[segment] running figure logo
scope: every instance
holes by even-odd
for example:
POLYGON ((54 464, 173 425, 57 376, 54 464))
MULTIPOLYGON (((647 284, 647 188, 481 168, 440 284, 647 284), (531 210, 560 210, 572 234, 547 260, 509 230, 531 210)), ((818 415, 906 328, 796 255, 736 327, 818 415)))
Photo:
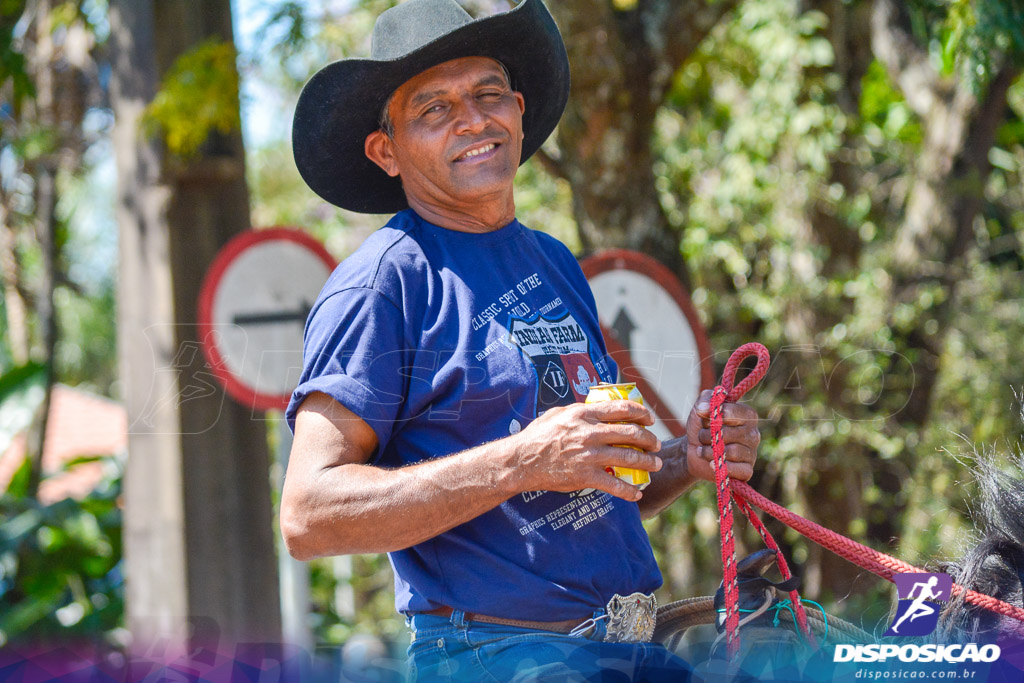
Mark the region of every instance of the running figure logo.
POLYGON ((905 573, 894 575, 893 579, 896 584, 899 597, 897 612, 890 628, 883 636, 924 636, 933 632, 937 624, 940 603, 950 599, 952 580, 949 575, 942 573, 905 573))

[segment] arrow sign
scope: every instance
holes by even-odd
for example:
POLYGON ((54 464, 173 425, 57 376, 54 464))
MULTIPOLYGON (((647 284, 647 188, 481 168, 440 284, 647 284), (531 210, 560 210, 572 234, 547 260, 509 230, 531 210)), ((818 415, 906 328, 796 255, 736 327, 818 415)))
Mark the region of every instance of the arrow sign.
POLYGON ((632 332, 637 328, 631 319, 625 307, 620 309, 610 328, 615 334, 620 344, 627 350, 632 349, 631 338, 632 332))
POLYGON ((220 249, 205 278, 200 294, 199 311, 200 336, 210 369, 234 399, 255 409, 285 408, 301 371, 303 327, 311 306, 336 263, 319 242, 300 230, 284 228, 245 231, 220 249))
POLYGON ((634 381, 657 417, 653 430, 662 439, 684 435, 686 418, 701 389, 713 386, 714 381, 710 346, 696 312, 684 287, 668 269, 650 256, 626 250, 608 250, 585 259, 581 265, 596 298, 599 321, 605 332, 606 346, 619 367, 622 381, 634 381))
POLYGON ((304 325, 312 307, 308 302, 303 302, 298 309, 290 312, 286 311, 270 313, 248 314, 239 314, 234 317, 233 323, 237 325, 248 325, 271 324, 297 322, 304 325))

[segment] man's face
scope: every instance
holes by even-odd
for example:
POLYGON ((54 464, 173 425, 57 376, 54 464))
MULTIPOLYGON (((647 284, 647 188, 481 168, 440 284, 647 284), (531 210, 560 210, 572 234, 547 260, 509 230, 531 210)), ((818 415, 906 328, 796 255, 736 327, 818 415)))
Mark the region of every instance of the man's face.
POLYGON ((391 99, 389 113, 394 127, 391 140, 379 133, 371 135, 367 142, 367 154, 390 175, 400 175, 406 194, 422 204, 456 209, 509 192, 521 157, 523 96, 512 91, 501 66, 494 60, 482 57, 466 57, 443 63, 417 75, 398 88, 391 99), (380 159, 370 152, 376 146, 380 159), (370 143, 376 134, 378 144, 370 143))

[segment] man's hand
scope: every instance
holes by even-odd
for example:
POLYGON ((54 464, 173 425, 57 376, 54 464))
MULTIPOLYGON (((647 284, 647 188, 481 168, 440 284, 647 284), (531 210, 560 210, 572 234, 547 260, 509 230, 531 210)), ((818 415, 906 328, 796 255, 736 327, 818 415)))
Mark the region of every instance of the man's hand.
MULTIPOLYGON (((723 405, 723 427, 722 431, 728 473, 730 477, 743 481, 749 480, 753 473, 753 467, 757 457, 757 448, 761 439, 758 427, 758 417, 754 409, 745 404, 728 402, 723 405)), ((710 424, 710 401, 713 391, 705 390, 700 395, 689 416, 687 424, 687 462, 690 474, 696 478, 711 481, 715 481, 710 424)))
POLYGON ((606 472, 606 468, 614 466, 634 468, 654 472, 662 468, 662 460, 648 451, 659 451, 661 444, 657 437, 644 427, 654 424, 650 410, 640 404, 625 399, 593 404, 578 404, 550 409, 512 438, 516 444, 516 450, 521 454, 518 466, 521 490, 547 490, 567 492, 583 489, 596 488, 628 501, 637 501, 642 497, 639 489, 606 472))

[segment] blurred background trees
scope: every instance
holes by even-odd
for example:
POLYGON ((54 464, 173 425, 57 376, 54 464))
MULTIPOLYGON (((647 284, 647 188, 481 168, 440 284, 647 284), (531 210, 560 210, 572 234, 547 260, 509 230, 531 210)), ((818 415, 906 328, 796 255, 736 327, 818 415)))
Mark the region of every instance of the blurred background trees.
POLYGON ((114 358, 106 351, 112 343, 114 330, 108 323, 113 310, 114 264, 97 265, 75 234, 90 233, 85 214, 100 209, 81 196, 85 179, 101 160, 110 124, 97 62, 105 35, 104 7, 95 3, 58 3, 41 0, 34 2, 7 2, 0 6, 0 163, 3 180, 0 184, 0 261, 3 271, 5 333, 0 355, 6 369, 34 362, 41 364, 44 396, 31 432, 29 450, 34 464, 28 486, 34 492, 41 475, 38 465, 52 387, 55 381, 88 382, 107 392, 116 377, 114 358), (57 328, 66 327, 71 334, 59 339, 57 328), (67 252, 78 249, 77 259, 67 252))
MULTIPOLYGON (((754 483, 760 491, 827 526, 915 563, 955 555, 967 530, 974 486, 956 454, 973 452, 973 445, 1009 452, 1023 436, 1017 392, 1024 386, 1024 251, 1024 79, 1024 4, 1018 0, 557 0, 548 3, 567 40, 573 72, 572 100, 556 135, 517 176, 519 217, 529 226, 552 232, 581 255, 609 245, 640 249, 662 260, 687 283, 723 365, 726 352, 751 339, 767 344, 775 359, 767 379, 750 398, 764 418, 760 465, 754 483)), ((253 224, 304 226, 342 259, 384 220, 336 210, 305 189, 290 154, 290 110, 305 78, 330 60, 367 54, 371 23, 391 0, 238 2, 235 6, 253 224)), ((84 162, 31 162, 72 142, 30 145, 34 74, 42 52, 24 4, 2 4, 2 69, 5 327, 0 352, 5 372, 33 358, 46 364, 44 310, 30 301, 46 288, 45 245, 37 236, 40 168, 57 168, 57 186, 84 162)), ((101 219, 104 235, 74 228, 76 211, 58 201, 56 215, 69 217, 52 272, 57 321, 69 319, 63 335, 81 351, 55 364, 58 376, 119 398, 111 356, 88 352, 95 339, 113 338, 112 297, 70 277, 87 252, 115 228, 101 219)), ((393 636, 403 629, 391 606, 390 570, 384 557, 360 556, 343 566, 329 560, 313 562, 314 619, 319 639, 339 643, 357 629, 393 636)), ((711 593, 720 579, 712 487, 700 486, 648 526, 666 579, 661 600, 711 593)), ((805 594, 855 622, 882 614, 888 605, 888 587, 789 532, 772 528, 804 575, 805 594)), ((73 16, 102 55, 105 11, 85 1, 73 16)), ((93 112, 81 134, 100 145, 110 126, 100 87, 93 112)), ((477 14, 508 8, 506 0, 464 1, 477 14)))
MULTIPOLYGON (((0 266, 3 288, 0 348, 0 454, 23 454, 24 459, 5 469, 0 511, 0 645, 28 634, 56 643, 71 636, 115 634, 121 620, 121 517, 116 502, 120 489, 119 465, 110 461, 105 479, 81 501, 40 499, 38 495, 43 478, 42 460, 54 386, 59 381, 109 396, 116 382, 114 306, 116 226, 111 221, 111 208, 95 189, 112 186, 104 167, 111 153, 109 135, 112 118, 107 108, 102 69, 107 28, 105 3, 40 0, 0 2, 0 266), (14 435, 27 431, 27 437, 15 444, 14 435)), ((62 469, 74 468, 98 460, 86 451, 62 469)))

